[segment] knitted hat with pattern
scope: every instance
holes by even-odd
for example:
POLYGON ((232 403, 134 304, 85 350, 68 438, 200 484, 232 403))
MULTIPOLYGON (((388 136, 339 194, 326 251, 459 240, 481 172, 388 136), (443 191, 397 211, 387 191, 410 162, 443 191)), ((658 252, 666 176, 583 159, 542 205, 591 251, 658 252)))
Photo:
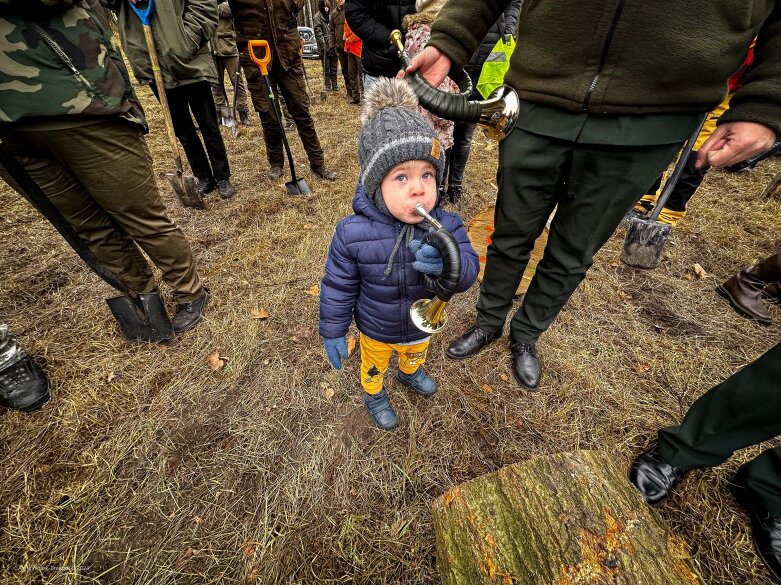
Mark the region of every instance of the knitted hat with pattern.
POLYGON ((358 149, 361 179, 366 195, 374 201, 383 178, 395 165, 412 160, 423 160, 432 164, 436 170, 437 186, 441 185, 445 168, 445 152, 433 127, 417 110, 418 101, 414 92, 406 81, 393 78, 381 78, 374 83, 366 94, 362 117, 363 124, 359 136, 358 149))

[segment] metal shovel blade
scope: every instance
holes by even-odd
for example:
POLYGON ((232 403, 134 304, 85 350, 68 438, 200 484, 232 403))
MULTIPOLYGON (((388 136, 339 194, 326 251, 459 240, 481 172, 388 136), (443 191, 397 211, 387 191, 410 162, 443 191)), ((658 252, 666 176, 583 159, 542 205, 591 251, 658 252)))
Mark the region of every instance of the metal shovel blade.
POLYGON ((649 269, 655 268, 660 264, 665 245, 669 238, 671 228, 669 224, 633 217, 629 219, 627 232, 622 253, 621 259, 625 264, 635 267, 649 269))
POLYGON ((165 343, 175 339, 175 332, 158 293, 154 292, 139 294, 136 302, 126 295, 105 299, 125 339, 132 342, 148 342, 165 343))
POLYGON ((311 191, 307 184, 303 178, 295 179, 285 183, 286 190, 288 195, 311 195, 311 191))
POLYGON ((191 175, 183 175, 178 173, 166 173, 166 177, 170 183, 177 197, 183 206, 198 209, 205 209, 205 204, 197 180, 191 175))

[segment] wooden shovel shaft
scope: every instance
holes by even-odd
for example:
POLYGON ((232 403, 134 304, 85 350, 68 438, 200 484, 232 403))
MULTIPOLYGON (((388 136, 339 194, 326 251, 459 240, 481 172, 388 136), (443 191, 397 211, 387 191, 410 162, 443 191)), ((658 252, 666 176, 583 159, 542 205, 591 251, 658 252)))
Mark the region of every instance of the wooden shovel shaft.
POLYGON ((183 174, 183 165, 174 130, 163 79, 160 67, 155 44, 151 27, 147 25, 142 24, 145 39, 154 77, 155 83, 157 87, 159 100, 161 104, 164 120, 169 141, 172 151, 177 174, 180 180, 183 174))

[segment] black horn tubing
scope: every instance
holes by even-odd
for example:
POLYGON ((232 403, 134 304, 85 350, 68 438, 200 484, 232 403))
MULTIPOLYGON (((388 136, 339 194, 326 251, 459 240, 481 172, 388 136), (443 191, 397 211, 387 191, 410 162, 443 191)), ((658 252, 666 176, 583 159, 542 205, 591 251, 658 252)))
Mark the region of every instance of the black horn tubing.
POLYGON ((469 101, 468 97, 472 92, 471 81, 466 71, 462 70, 456 77, 461 93, 455 94, 444 92, 431 86, 417 71, 405 77, 417 95, 420 105, 436 115, 449 120, 468 123, 477 123, 480 119, 482 109, 479 102, 469 101), (468 85, 468 92, 463 88, 461 77, 466 78, 468 85))
POLYGON ((426 288, 435 293, 438 298, 447 303, 456 291, 461 278, 461 258, 460 249, 457 242, 451 233, 443 228, 428 233, 423 239, 423 243, 431 245, 439 251, 443 260, 443 269, 440 275, 434 278, 424 273, 424 280, 426 288))

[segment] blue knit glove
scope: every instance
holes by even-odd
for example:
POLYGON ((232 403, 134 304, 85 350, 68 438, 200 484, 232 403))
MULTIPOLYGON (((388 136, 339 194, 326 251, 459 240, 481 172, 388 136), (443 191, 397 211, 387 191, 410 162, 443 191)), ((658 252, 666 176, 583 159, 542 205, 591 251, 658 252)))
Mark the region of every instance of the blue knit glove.
POLYGON ((324 338, 323 343, 328 360, 335 369, 341 370, 342 366, 342 360, 348 358, 348 351, 347 347, 346 336, 335 338, 324 338))
POLYGON ((418 271, 433 276, 438 276, 442 273, 443 267, 443 261, 439 250, 432 246, 427 244, 422 244, 421 240, 412 240, 409 245, 410 250, 415 254, 415 260, 413 263, 413 268, 418 271))

